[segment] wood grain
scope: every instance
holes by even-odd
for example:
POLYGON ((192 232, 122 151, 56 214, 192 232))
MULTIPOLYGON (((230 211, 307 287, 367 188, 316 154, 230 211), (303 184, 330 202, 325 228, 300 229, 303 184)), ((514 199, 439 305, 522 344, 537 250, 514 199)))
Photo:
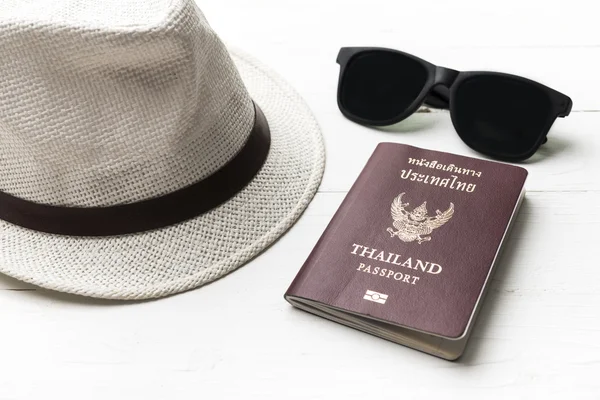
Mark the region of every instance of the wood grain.
POLYGON ((77 390, 89 390, 93 398, 119 397, 128 398, 143 394, 144 398, 191 397, 199 390, 214 397, 255 397, 274 399, 330 398, 343 393, 345 398, 360 399, 368 395, 384 396, 401 391, 411 397, 460 393, 468 398, 513 397, 530 392, 540 396, 569 395, 575 387, 579 398, 593 398, 600 390, 600 384, 596 378, 600 364, 600 349, 596 339, 600 333, 600 295, 597 290, 596 261, 600 256, 600 249, 590 244, 588 233, 600 229, 600 193, 529 192, 507 246, 464 358, 455 363, 443 361, 292 309, 281 296, 344 196, 340 193, 320 193, 297 225, 268 251, 232 275, 202 289, 155 302, 124 304, 86 299, 42 291, 17 292, 0 290, 0 312, 5 346, 1 351, 0 398, 21 398, 63 393, 68 397, 76 397, 77 390))
POLYGON ((596 92, 600 85, 600 43, 595 2, 546 0, 489 2, 470 0, 411 2, 369 1, 263 0, 199 1, 211 24, 227 42, 257 56, 291 82, 311 106, 324 131, 328 155, 326 174, 319 193, 299 222, 269 250, 238 271, 201 289, 158 301, 127 304, 80 298, 42 290, 0 275, 0 399, 171 399, 196 398, 329 399, 443 398, 448 399, 537 398, 600 399, 600 310, 598 233, 600 229, 600 98, 596 92), (438 64, 458 69, 493 69, 524 75, 543 82, 573 97, 574 114, 554 124, 549 141, 525 167, 529 170, 528 193, 464 357, 457 363, 446 362, 295 310, 283 300, 283 294, 377 143, 386 140, 476 156, 456 135, 447 112, 422 113, 388 130, 368 129, 349 122, 339 114, 335 101, 338 68, 334 63, 338 47, 345 45, 378 45, 404 49, 438 64))

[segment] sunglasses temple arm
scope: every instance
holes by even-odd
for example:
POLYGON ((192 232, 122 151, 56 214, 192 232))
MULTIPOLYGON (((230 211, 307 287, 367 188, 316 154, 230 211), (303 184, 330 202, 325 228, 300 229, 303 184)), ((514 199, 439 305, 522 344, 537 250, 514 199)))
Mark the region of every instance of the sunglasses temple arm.
MULTIPOLYGON (((564 99, 561 104, 563 107, 562 111, 559 113, 558 117, 563 118, 567 117, 571 112, 572 110, 573 103, 570 97, 569 97, 565 95, 561 95, 565 98, 564 99)), ((548 136, 544 137, 544 141, 541 143, 543 144, 547 143, 548 139, 547 137, 548 136)))

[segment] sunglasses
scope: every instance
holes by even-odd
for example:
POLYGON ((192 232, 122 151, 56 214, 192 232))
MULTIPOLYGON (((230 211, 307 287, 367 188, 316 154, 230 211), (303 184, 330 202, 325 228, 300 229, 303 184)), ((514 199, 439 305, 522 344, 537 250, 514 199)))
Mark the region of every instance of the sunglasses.
POLYGON ((546 140, 546 136, 557 117, 568 117, 573 104, 569 97, 537 82, 518 76, 493 72, 462 72, 434 65, 410 54, 390 49, 365 47, 345 47, 340 50, 337 60, 341 67, 338 88, 338 105, 344 116, 353 121, 364 125, 383 126, 396 124, 411 115, 423 104, 435 108, 448 109, 454 126, 461 139, 472 149, 495 158, 508 161, 521 161, 531 157, 546 140))

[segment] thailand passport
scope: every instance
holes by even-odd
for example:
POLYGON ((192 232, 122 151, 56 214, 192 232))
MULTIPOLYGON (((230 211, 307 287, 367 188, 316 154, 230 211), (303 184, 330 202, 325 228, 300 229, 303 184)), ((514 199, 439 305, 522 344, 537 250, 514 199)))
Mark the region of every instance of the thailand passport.
POLYGON ((380 337, 445 359, 454 360, 462 355, 491 278, 500 251, 523 198, 527 171, 520 167, 393 143, 380 143, 374 152, 286 293, 284 298, 297 308, 380 337))

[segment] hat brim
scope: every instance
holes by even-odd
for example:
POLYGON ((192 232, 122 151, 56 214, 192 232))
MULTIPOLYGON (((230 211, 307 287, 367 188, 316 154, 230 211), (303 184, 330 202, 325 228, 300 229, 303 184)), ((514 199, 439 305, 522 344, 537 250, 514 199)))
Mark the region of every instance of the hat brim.
POLYGON ((108 237, 72 237, 41 233, 0 221, 0 273, 49 289, 80 295, 100 298, 130 300, 157 298, 193 289, 215 280, 245 264, 280 237, 301 215, 317 191, 324 171, 325 153, 321 131, 312 113, 294 89, 274 73, 249 56, 237 51, 232 51, 232 57, 254 101, 261 107, 269 123, 272 143, 266 162, 250 184, 224 204, 198 217, 167 228, 131 235, 108 237))

